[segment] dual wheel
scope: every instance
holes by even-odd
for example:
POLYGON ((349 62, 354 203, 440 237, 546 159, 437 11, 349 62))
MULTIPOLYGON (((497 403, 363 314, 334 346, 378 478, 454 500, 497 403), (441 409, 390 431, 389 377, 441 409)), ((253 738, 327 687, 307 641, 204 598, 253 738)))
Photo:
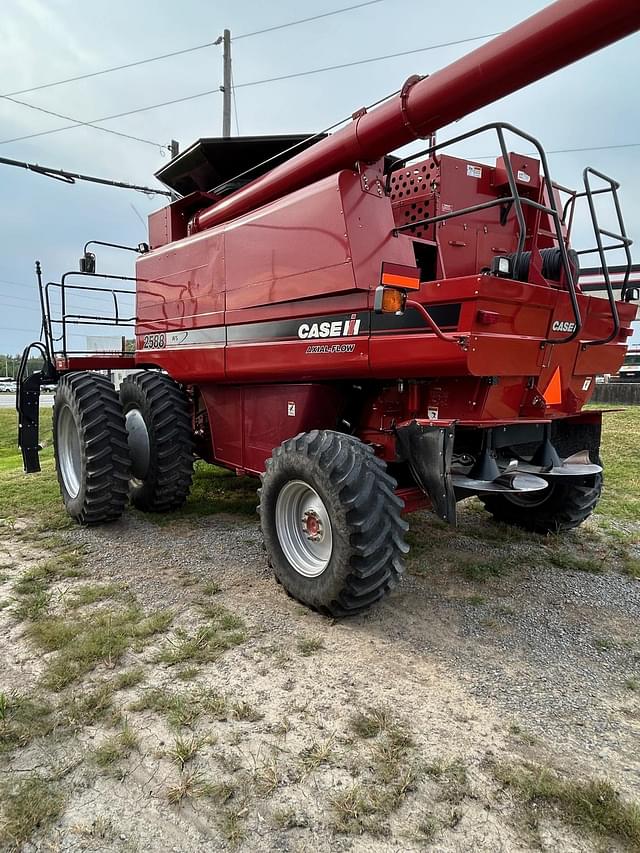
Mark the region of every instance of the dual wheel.
POLYGON ((123 381, 119 395, 106 377, 90 372, 63 375, 58 384, 53 413, 53 431, 57 474, 64 503, 69 515, 81 524, 93 524, 112 521, 120 517, 129 497, 135 506, 146 511, 163 512, 178 508, 187 498, 191 484, 193 468, 193 444, 189 404, 181 388, 166 375, 150 371, 133 374, 123 381))
MULTIPOLYGON (((404 537, 409 525, 401 518, 402 502, 395 494, 396 482, 387 472, 385 463, 356 437, 326 430, 315 430, 284 441, 268 459, 261 483, 259 513, 266 551, 275 575, 290 595, 319 611, 336 617, 362 612, 396 586, 404 570, 403 557, 409 551, 404 537)), ((189 402, 181 387, 164 374, 149 371, 131 375, 122 384, 119 397, 109 380, 92 372, 63 375, 58 385, 53 417, 57 472, 64 501, 69 514, 83 525, 113 520, 122 514, 129 495, 134 505, 146 511, 170 511, 184 504, 192 481, 194 453, 189 402)), ((602 479, 597 477, 559 481, 540 494, 523 497, 489 496, 483 499, 487 509, 499 520, 543 533, 576 527, 590 515, 600 495, 602 479)))
MULTIPOLYGON (((260 491, 260 518, 268 557, 276 577, 293 597, 324 613, 340 616, 363 611, 396 585, 404 569, 402 559, 409 549, 403 538, 408 526, 401 517, 402 503, 393 492, 397 484, 371 449, 354 437, 331 431, 313 431, 285 441, 267 462, 260 491)), ((185 502, 191 485, 194 455, 189 403, 182 389, 166 375, 151 371, 134 374, 122 383, 119 397, 110 381, 94 373, 73 373, 61 377, 56 393, 53 422, 58 479, 67 512, 82 525, 116 520, 122 513, 129 497, 136 507, 149 511, 171 511, 185 502)))

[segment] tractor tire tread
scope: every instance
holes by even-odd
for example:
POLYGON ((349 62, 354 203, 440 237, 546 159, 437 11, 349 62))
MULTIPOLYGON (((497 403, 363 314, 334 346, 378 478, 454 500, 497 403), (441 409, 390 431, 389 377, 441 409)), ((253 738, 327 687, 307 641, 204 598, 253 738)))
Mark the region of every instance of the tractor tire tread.
POLYGON ((65 505, 72 518, 82 525, 91 525, 118 520, 126 507, 130 469, 130 463, 124 418, 114 386, 106 377, 89 372, 63 374, 58 383, 54 405, 54 447, 57 461, 59 457, 59 439, 56 428, 60 408, 64 403, 71 408, 80 423, 80 445, 84 475, 78 496, 72 498, 67 495, 59 464, 56 465, 57 475, 65 505))

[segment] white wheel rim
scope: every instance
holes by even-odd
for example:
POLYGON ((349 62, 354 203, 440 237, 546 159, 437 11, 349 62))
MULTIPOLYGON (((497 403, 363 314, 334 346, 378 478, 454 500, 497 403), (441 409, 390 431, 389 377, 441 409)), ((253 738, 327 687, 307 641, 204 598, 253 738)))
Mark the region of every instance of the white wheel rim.
POLYGON ((131 458, 133 479, 142 480, 147 475, 150 462, 150 442, 147 427, 143 416, 140 410, 135 407, 126 412, 125 417, 129 449, 131 458))
POLYGON ((281 548, 287 560, 298 573, 309 578, 318 577, 326 568, 332 556, 332 530, 328 512, 321 498, 313 488, 303 481, 295 480, 287 483, 280 492, 277 498, 275 512, 276 531, 281 548))
POLYGON ((59 414, 57 424, 57 437, 58 465, 65 489, 71 498, 75 498, 79 495, 82 472, 82 458, 79 433, 73 413, 68 405, 64 405, 59 414))

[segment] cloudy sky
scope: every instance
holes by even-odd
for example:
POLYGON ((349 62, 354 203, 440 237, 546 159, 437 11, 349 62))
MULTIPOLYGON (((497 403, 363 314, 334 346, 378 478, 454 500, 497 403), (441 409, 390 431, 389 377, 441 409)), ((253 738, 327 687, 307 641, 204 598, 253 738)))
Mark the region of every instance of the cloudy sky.
MULTIPOLYGON (((319 0, 301 5, 293 0, 217 0, 109 0, 4 0, 0 20, 0 156, 144 184, 154 184, 153 173, 167 161, 162 147, 175 137, 183 149, 198 137, 220 135, 222 96, 217 92, 176 104, 100 123, 102 127, 148 140, 144 143, 83 126, 20 140, 70 123, 6 99, 6 95, 54 81, 214 41, 226 26, 232 33, 239 133, 315 132, 397 88, 409 74, 433 72, 481 43, 484 39, 293 79, 257 84, 267 78, 488 35, 506 29, 546 5, 542 0, 486 0, 481 5, 474 0, 405 0, 402 4, 388 0, 316 21, 248 37, 254 31, 354 4, 359 0, 319 0)), ((488 107, 441 131, 440 139, 500 118, 538 135, 548 151, 596 146, 602 149, 549 155, 553 177, 564 185, 577 185, 587 163, 620 179, 628 232, 640 240, 640 90, 640 36, 634 36, 488 107)), ((48 279, 57 279, 67 269, 75 268, 84 242, 92 237, 133 245, 146 238, 146 215, 161 204, 161 198, 83 184, 70 186, 0 164, 0 305, 0 352, 17 351, 39 334, 39 315, 32 271, 35 257, 41 259, 48 279)), ((216 89, 222 82, 222 48, 213 46, 173 58, 11 97, 84 122, 216 89)), ((100 256, 101 271, 131 272, 130 259, 113 254, 100 256)), ((470 141, 460 153, 469 157, 491 154, 495 147, 490 139, 470 141)), ((587 231, 579 225, 578 236, 586 241, 587 231)))

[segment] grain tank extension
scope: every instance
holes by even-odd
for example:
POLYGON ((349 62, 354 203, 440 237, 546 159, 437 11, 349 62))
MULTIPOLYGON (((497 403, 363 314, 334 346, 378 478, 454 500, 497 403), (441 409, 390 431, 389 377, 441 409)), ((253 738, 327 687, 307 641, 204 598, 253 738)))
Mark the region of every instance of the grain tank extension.
POLYGON ((561 0, 430 77, 411 77, 397 94, 372 110, 358 109, 347 127, 329 136, 250 137, 199 140, 157 174, 176 194, 176 200, 149 216, 149 243, 138 246, 135 277, 110 276, 96 270, 95 256, 86 245, 80 269, 45 285, 38 267, 45 331, 43 372, 21 378, 18 398, 20 441, 27 471, 39 470, 37 420, 40 382, 57 381, 54 433, 58 478, 67 511, 82 524, 119 518, 128 500, 145 512, 177 509, 188 498, 195 457, 260 479, 259 509, 267 556, 275 574, 292 596, 335 617, 365 610, 399 582, 406 552, 407 512, 429 506, 442 520, 455 525, 457 502, 476 495, 496 519, 543 533, 578 527, 592 512, 601 494, 600 411, 586 410, 598 374, 617 372, 623 361, 639 294, 629 283, 631 256, 614 179, 587 167, 580 191, 553 183, 543 149, 533 136, 501 122, 445 142, 434 141, 438 128, 640 29, 640 5, 622 0, 561 0), (136 345, 111 353, 73 352, 68 328, 97 318, 67 311, 69 295, 94 288, 113 294, 114 314, 99 320, 105 325, 132 327, 136 345), (492 164, 455 157, 455 144, 476 134, 500 153, 492 164), (580 266, 595 260, 606 284, 607 299, 588 296, 580 286, 580 266), (572 246, 573 213, 583 204, 593 223, 594 247, 572 246), (425 150, 402 160, 390 153, 418 137, 427 140, 425 150), (136 368, 116 391, 99 369, 136 368), (135 317, 122 316, 118 299, 135 287, 135 317), (627 262, 613 282, 607 262, 614 248, 627 262), (602 198, 610 200, 611 219, 602 219, 602 198))

